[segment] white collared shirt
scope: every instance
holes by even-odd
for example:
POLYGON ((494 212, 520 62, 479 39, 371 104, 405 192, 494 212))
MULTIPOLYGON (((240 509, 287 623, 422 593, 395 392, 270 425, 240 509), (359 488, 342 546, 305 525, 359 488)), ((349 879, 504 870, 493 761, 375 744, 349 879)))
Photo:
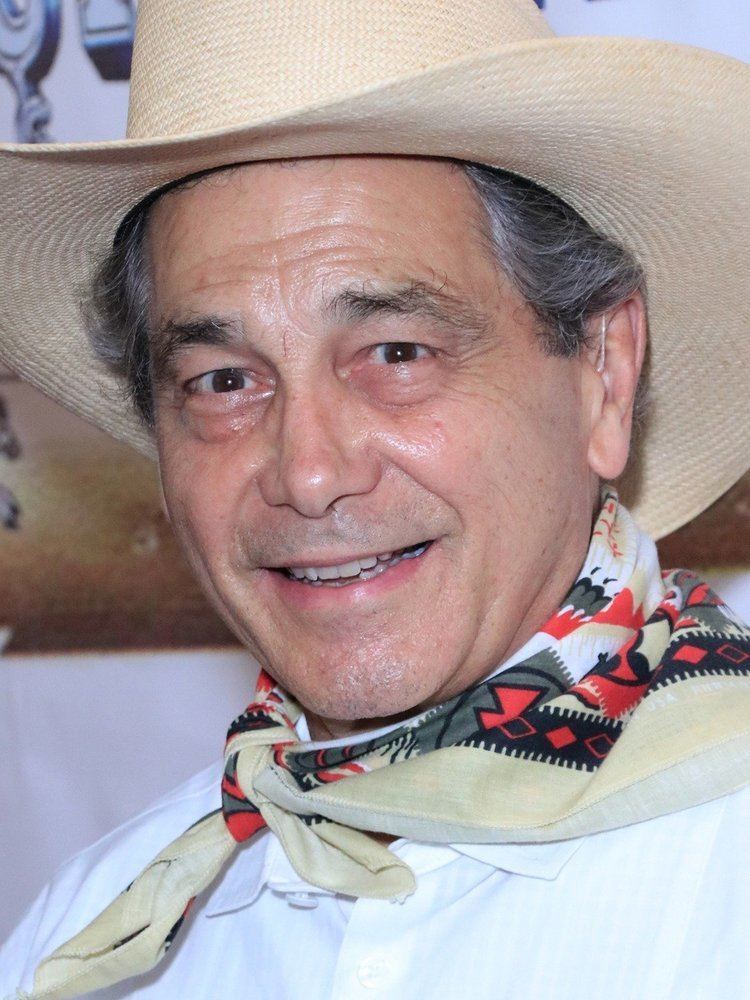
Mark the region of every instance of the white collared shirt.
MULTIPOLYGON (((539 845, 438 845, 396 841, 391 846, 417 873, 417 891, 402 902, 343 898, 305 883, 293 871, 274 836, 267 831, 238 850, 218 881, 201 896, 166 959, 147 975, 90 996, 103 1000, 128 997, 140 1000, 388 1000, 454 998, 473 1000, 678 1000, 720 1000, 750 997, 750 868, 746 859, 750 822, 750 788, 733 795, 662 818, 576 840, 539 845)), ((35 964, 99 913, 166 844, 219 803, 220 763, 196 776, 164 800, 65 864, 0 952, 0 998, 30 987, 35 964)))

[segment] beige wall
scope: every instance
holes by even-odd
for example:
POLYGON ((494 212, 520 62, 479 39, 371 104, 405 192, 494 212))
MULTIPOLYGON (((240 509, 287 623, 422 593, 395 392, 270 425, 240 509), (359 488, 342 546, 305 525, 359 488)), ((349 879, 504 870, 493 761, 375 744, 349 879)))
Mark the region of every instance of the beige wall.
POLYGON ((0 623, 13 631, 6 651, 117 649, 235 644, 233 638, 207 606, 178 551, 160 504, 154 465, 50 401, 26 383, 0 379, 0 396, 5 402, 11 428, 20 443, 21 455, 13 460, 0 454, 0 483, 13 492, 21 508, 16 530, 0 526, 0 623))

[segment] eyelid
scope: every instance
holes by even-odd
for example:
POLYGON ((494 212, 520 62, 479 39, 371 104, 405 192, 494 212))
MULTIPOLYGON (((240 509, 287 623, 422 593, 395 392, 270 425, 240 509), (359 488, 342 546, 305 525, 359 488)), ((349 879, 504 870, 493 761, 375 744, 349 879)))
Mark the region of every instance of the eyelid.
POLYGON ((235 373, 248 378, 256 383, 256 386, 261 387, 268 384, 268 380, 261 378, 254 371, 235 366, 225 366, 215 369, 209 370, 191 378, 185 382, 183 388, 187 393, 195 395, 201 395, 230 396, 238 392, 246 391, 247 387, 224 392, 200 391, 197 387, 201 381, 219 373, 235 373))

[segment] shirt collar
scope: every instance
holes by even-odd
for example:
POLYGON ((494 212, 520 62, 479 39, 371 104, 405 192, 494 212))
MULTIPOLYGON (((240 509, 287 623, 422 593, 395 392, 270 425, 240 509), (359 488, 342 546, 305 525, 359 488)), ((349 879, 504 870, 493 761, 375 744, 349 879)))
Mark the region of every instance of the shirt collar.
MULTIPOLYGON (((291 897, 332 896, 331 892, 306 882, 293 869, 278 840, 270 831, 266 831, 238 850, 226 870, 222 879, 207 902, 204 913, 210 917, 238 910, 254 903, 264 887, 291 897)), ((401 840, 394 841, 390 849, 399 855, 414 871, 417 879, 455 860, 458 855, 466 856, 496 869, 520 876, 554 880, 585 838, 533 844, 458 844, 444 845, 401 840)))
POLYGON ((550 881, 556 879, 564 867, 586 838, 582 837, 568 840, 540 843, 502 844, 461 844, 451 845, 453 849, 460 853, 496 868, 518 875, 544 879, 550 881))
POLYGON ((334 893, 309 883, 300 877, 293 868, 275 835, 266 830, 253 840, 241 846, 235 853, 224 873, 223 878, 209 898, 204 911, 209 917, 231 912, 245 907, 255 902, 264 887, 286 895, 318 896, 323 895, 332 896, 334 893))

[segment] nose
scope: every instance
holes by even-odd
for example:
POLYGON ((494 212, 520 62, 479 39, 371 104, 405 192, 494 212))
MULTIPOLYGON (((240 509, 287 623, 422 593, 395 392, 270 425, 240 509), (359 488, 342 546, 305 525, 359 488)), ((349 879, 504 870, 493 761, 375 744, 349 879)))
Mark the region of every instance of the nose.
POLYGON ((311 389, 304 392, 286 393, 268 430, 269 436, 267 456, 257 479, 262 498, 271 506, 289 505, 305 517, 322 518, 335 502, 346 497, 367 494, 376 487, 380 477, 380 463, 368 440, 366 421, 357 406, 349 406, 339 397, 311 389))

